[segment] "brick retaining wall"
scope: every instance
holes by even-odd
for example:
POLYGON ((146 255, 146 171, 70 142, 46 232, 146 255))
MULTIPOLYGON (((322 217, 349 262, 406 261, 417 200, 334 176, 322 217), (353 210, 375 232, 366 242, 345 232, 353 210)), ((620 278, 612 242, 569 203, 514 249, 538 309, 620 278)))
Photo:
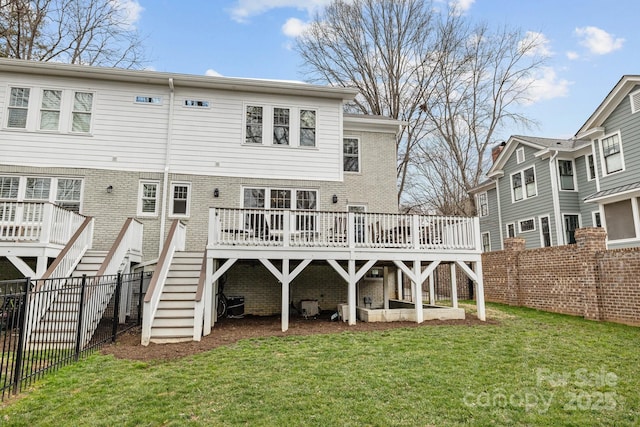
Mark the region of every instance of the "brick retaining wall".
POLYGON ((482 254, 485 300, 579 316, 595 320, 603 320, 636 325, 640 325, 640 248, 613 250, 606 250, 606 234, 603 228, 583 228, 576 231, 576 244, 554 247, 525 250, 525 240, 520 238, 505 239, 505 250, 482 254))

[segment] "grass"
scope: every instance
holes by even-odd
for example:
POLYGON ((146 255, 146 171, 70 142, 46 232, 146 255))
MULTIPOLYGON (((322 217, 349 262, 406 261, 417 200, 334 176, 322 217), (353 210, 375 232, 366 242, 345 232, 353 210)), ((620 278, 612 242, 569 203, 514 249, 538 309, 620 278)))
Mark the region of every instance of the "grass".
POLYGON ((244 340, 237 344, 175 361, 150 363, 115 359, 97 354, 48 376, 21 397, 5 404, 0 411, 0 424, 9 426, 88 425, 95 426, 270 425, 433 425, 444 426, 469 425, 638 425, 640 421, 640 329, 499 305, 489 305, 489 317, 500 318, 500 323, 475 326, 440 326, 400 329, 374 332, 244 340))

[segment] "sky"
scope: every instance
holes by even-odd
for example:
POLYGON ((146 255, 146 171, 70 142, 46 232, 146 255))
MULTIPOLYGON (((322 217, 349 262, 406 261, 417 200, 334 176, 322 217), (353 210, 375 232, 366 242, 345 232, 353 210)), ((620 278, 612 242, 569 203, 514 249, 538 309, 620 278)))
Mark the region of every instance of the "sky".
MULTIPOLYGON (((516 28, 541 38, 548 61, 536 77, 533 103, 522 107, 522 112, 539 124, 534 128, 508 127, 496 137, 496 141, 508 139, 510 135, 519 134, 555 138, 570 138, 575 134, 624 74, 640 74, 640 33, 638 26, 640 3, 636 0, 455 0, 461 11, 474 20, 486 22, 493 28, 503 27, 516 28)), ((126 7, 132 24, 143 36, 149 62, 146 66, 152 70, 187 74, 302 81, 304 77, 301 59, 292 47, 296 38, 316 11, 331 0, 114 0, 126 7)))

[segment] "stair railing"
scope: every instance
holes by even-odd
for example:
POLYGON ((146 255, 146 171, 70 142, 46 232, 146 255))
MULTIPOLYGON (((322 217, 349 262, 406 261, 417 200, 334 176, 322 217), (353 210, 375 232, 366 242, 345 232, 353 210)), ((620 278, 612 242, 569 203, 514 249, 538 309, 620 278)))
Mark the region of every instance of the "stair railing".
POLYGON ((205 249, 203 256, 200 272, 195 298, 194 323, 194 333, 193 337, 194 341, 200 341, 202 336, 204 320, 205 306, 206 302, 212 300, 208 294, 205 284, 206 282, 206 266, 207 258, 205 249))
POLYGON ((186 235, 186 226, 178 220, 174 220, 172 224, 165 242, 155 271, 150 283, 144 299, 142 333, 141 344, 146 346, 150 343, 152 323, 155 317, 168 273, 176 250, 184 250, 186 235))

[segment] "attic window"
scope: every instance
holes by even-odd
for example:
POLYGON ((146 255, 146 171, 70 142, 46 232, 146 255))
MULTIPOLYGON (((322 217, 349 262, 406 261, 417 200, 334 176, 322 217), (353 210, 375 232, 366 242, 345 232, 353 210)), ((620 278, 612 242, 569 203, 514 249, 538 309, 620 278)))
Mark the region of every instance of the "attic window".
POLYGON ((525 157, 524 148, 518 148, 516 151, 516 156, 517 164, 520 164, 524 162, 525 161, 525 157))
POLYGON ((143 104, 147 104, 160 105, 162 102, 162 98, 160 97, 137 96, 136 96, 135 99, 135 103, 143 104))
POLYGON ((184 104, 185 107, 196 108, 209 108, 209 101, 203 100, 199 100, 185 99, 184 104))
POLYGON ((640 90, 633 92, 629 95, 630 97, 631 108, 632 114, 637 112, 640 111, 640 90))

